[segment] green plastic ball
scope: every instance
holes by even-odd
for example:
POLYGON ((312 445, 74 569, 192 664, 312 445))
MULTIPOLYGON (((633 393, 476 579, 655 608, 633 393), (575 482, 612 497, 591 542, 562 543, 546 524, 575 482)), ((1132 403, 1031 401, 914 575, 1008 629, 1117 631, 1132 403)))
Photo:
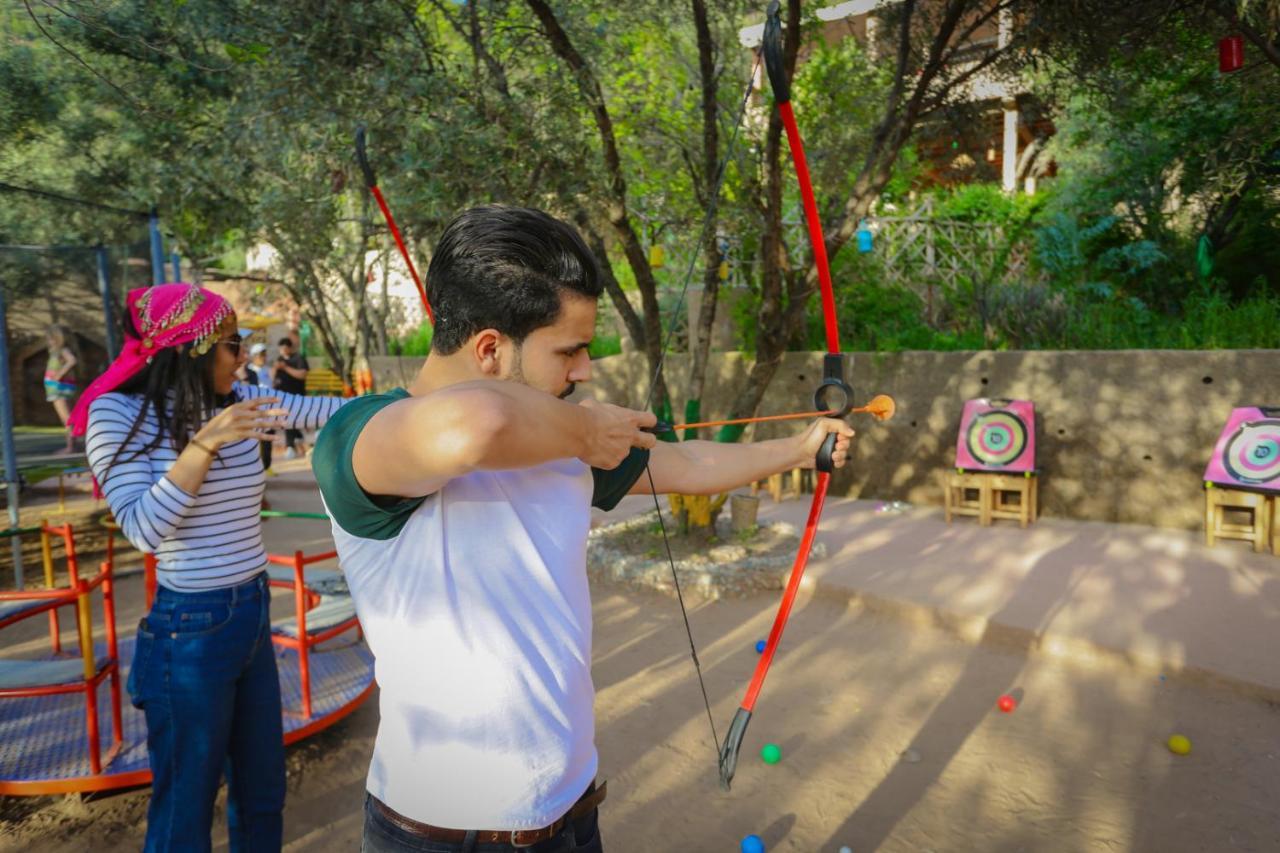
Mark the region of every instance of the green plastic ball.
POLYGON ((765 763, 770 764, 775 764, 779 762, 781 758, 781 750, 776 744, 765 744, 761 751, 761 756, 765 763))

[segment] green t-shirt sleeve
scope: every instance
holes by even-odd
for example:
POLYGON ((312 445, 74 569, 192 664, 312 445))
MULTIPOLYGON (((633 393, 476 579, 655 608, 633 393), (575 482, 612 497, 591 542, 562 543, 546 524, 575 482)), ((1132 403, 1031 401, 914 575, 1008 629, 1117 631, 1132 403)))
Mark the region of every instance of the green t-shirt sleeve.
POLYGON ((596 468, 591 468, 593 479, 593 491, 592 506, 607 511, 613 509, 629 491, 645 470, 649 457, 649 450, 640 448, 632 448, 628 456, 616 468, 607 470, 596 468))
POLYGON ((329 420, 321 432, 311 454, 312 468, 329 514, 342 529, 351 535, 365 539, 384 540, 395 538, 424 499, 369 495, 358 483, 352 464, 352 453, 358 437, 369 420, 386 406, 410 396, 406 390, 398 388, 386 393, 361 397, 340 408, 329 420))

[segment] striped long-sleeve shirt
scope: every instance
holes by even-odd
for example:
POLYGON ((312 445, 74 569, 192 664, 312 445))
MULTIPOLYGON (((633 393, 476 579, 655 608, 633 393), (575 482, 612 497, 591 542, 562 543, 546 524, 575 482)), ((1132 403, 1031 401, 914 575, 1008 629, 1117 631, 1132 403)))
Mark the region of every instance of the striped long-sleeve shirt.
MULTIPOLYGON (((190 494, 173 483, 167 475, 178 455, 168 440, 141 456, 134 453, 154 440, 158 426, 150 407, 139 429, 117 459, 116 455, 145 401, 141 395, 106 393, 91 403, 85 446, 90 466, 124 535, 139 551, 156 554, 159 583, 178 592, 228 587, 251 580, 267 566, 259 513, 266 483, 258 441, 250 438, 221 446, 197 494, 190 494)), ((281 397, 279 407, 289 410, 284 427, 309 431, 320 428, 346 400, 334 397, 307 397, 236 383, 233 391, 238 400, 269 396, 281 397)))

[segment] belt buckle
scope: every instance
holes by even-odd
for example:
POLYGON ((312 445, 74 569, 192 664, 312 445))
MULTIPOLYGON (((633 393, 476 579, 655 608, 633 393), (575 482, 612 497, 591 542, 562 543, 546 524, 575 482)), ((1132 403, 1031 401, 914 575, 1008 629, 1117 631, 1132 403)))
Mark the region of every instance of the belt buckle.
POLYGON ((512 847, 518 849, 524 849, 532 847, 541 842, 539 840, 532 841, 528 843, 519 843, 516 839, 517 834, 524 830, 515 830, 510 833, 509 842, 512 847))

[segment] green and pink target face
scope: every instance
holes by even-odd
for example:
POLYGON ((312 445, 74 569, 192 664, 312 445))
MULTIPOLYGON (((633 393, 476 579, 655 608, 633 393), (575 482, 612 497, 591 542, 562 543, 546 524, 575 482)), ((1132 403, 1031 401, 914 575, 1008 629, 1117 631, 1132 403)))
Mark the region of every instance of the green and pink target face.
POLYGON ((1268 408, 1245 407, 1234 410, 1225 425, 1203 478, 1209 482, 1230 486, 1242 485, 1259 487, 1273 491, 1280 491, 1280 416, 1280 411, 1268 408))
POLYGON ((1280 480, 1280 420, 1270 419, 1244 424, 1229 441, 1224 453, 1223 463, 1227 471, 1240 482, 1250 484, 1261 484, 1280 480))
POLYGON ((957 449, 957 467, 968 470, 1029 471, 1034 469, 1034 410, 1030 401, 1012 400, 993 401, 981 399, 968 401, 965 406, 957 449))

